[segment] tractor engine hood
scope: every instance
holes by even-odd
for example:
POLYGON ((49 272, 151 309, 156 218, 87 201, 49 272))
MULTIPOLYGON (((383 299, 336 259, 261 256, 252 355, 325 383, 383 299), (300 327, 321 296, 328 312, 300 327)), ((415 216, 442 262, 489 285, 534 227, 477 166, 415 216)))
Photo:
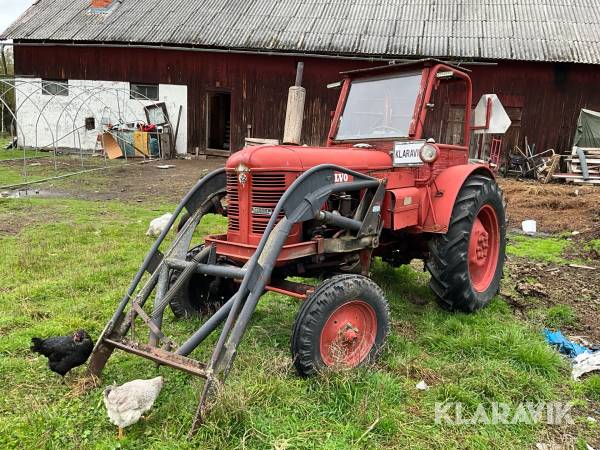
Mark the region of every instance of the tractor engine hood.
POLYGON ((334 164, 360 172, 388 169, 392 166, 391 156, 385 152, 375 150, 346 147, 316 147, 265 145, 263 146, 247 147, 231 156, 228 160, 226 166, 227 170, 234 170, 242 165, 251 170, 268 171, 301 172, 321 164, 334 164))

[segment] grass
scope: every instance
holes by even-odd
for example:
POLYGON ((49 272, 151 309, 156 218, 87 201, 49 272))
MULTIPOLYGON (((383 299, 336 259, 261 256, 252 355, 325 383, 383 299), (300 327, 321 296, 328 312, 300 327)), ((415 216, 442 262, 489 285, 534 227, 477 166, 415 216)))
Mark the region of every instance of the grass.
POLYGON ((589 397, 598 402, 600 402, 600 375, 594 374, 584 380, 583 386, 585 391, 589 397))
POLYGON ((507 254, 539 261, 544 261, 562 264, 566 263, 566 259, 562 256, 564 252, 570 244, 570 242, 559 237, 533 237, 522 235, 511 235, 509 243, 507 246, 507 254))
POLYGON ((5 150, 6 141, 0 140, 0 161, 4 160, 15 159, 22 159, 24 156, 28 158, 39 157, 48 157, 51 155, 50 153, 38 152, 31 150, 13 149, 5 150))
MULTIPOLYGON (((100 333, 152 241, 143 234, 150 220, 172 209, 172 205, 132 206, 124 203, 37 199, 33 200, 0 200, 0 217, 46 217, 47 221, 28 223, 18 235, 0 236, 0 382, 3 387, 0 399, 0 448, 177 448, 316 448, 337 449, 360 448, 493 448, 520 449, 534 446, 550 430, 548 425, 435 425, 435 402, 462 402, 467 412, 473 413, 479 403, 505 402, 515 405, 526 402, 574 399, 584 404, 598 395, 598 381, 587 381, 585 390, 574 388, 566 362, 545 343, 539 330, 515 319, 508 305, 498 298, 476 315, 450 314, 439 309, 431 299, 427 275, 408 267, 394 269, 377 262, 373 276, 386 293, 391 306, 393 322, 387 346, 376 366, 301 380, 293 371, 289 351, 290 334, 298 305, 294 300, 271 293, 262 298, 243 343, 220 402, 192 442, 186 440, 201 381, 165 367, 159 370, 142 359, 116 352, 104 371, 104 385, 163 374, 167 382, 149 418, 127 429, 124 441, 116 441, 116 429, 108 421, 101 399, 103 387, 82 393, 65 385, 46 368, 46 360, 29 353, 30 337, 64 334, 82 326, 95 336, 100 333), (419 392, 414 385, 424 379, 431 389, 419 392), (418 298, 431 301, 421 306, 405 301, 418 298)), ((199 320, 174 321, 169 313, 166 318, 167 333, 180 341, 199 327, 199 320)), ((198 234, 224 229, 223 220, 210 216, 198 234)), ((595 432, 578 420, 577 433, 584 440, 595 432)), ((202 347, 193 356, 207 361, 211 348, 202 347)), ((82 367, 74 372, 70 384, 84 372, 82 367)))
MULTIPOLYGON (((78 154, 58 154, 55 158, 53 153, 32 150, 14 149, 4 150, 5 146, 9 143, 10 139, 0 137, 0 187, 15 185, 73 173, 85 170, 99 168, 107 166, 120 166, 127 161, 121 159, 112 161, 106 160, 102 157, 93 157, 85 154, 82 160, 78 154), (23 156, 28 157, 26 167, 23 163, 23 156)), ((96 184, 100 181, 108 181, 102 171, 93 173, 93 179, 96 184)), ((71 185, 69 177, 53 181, 55 186, 71 185)), ((89 179, 89 174, 82 174, 76 179, 81 180, 89 179)))
MULTIPOLYGON (((24 169, 22 161, 14 161, 2 163, 0 158, 0 187, 6 186, 10 186, 33 181, 37 181, 48 178, 70 174, 85 170, 100 168, 107 166, 118 167, 127 162, 120 160, 108 161, 101 157, 84 156, 83 163, 78 155, 59 155, 55 158, 53 157, 38 159, 29 159, 27 163, 27 168, 24 169)), ((77 180, 93 179, 97 183, 107 178, 102 171, 98 172, 86 173, 77 176, 77 180)), ((54 186, 69 185, 70 179, 66 178, 53 181, 54 186)))
POLYGON ((552 329, 558 329, 574 325, 576 320, 576 313, 570 306, 566 305, 556 305, 547 309, 546 314, 546 326, 552 329))

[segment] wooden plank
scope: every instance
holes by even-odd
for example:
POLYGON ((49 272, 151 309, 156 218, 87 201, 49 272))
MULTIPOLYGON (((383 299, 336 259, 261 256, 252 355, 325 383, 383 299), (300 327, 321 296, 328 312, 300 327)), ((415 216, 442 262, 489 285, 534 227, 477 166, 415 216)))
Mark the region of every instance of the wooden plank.
MULTIPOLYGON (((600 169, 600 165, 591 165, 593 166, 588 166, 588 170, 598 170, 600 169)), ((581 170, 581 166, 577 164, 574 164, 572 165, 573 169, 581 170)))
MULTIPOLYGON (((581 169, 576 167, 572 167, 570 173, 578 174, 582 174, 583 173, 581 169)), ((596 174, 600 173, 600 170, 598 169, 592 169, 587 171, 591 174, 596 174)))
MULTIPOLYGON (((571 164, 575 165, 580 166, 581 164, 579 160, 570 160, 571 164)), ((590 167, 596 167, 596 168, 600 167, 600 163, 593 163, 595 164, 591 164, 590 167)))
POLYGON ((229 150, 225 150, 211 149, 208 148, 200 153, 210 156, 217 156, 229 158, 227 157, 231 156, 231 152, 229 150))
POLYGON ((600 153, 600 148, 593 148, 579 147, 585 152, 596 152, 600 153))
MULTIPOLYGON (((600 167, 600 163, 594 163, 590 165, 587 166, 590 167, 596 167, 596 168, 600 167)), ((571 161, 572 164, 577 166, 581 166, 581 165, 580 161, 571 161)))
POLYGON ((591 179, 585 180, 581 178, 582 179, 578 179, 570 180, 573 182, 577 184, 583 184, 596 185, 600 185, 600 180, 594 179, 593 180, 591 179))
POLYGON ((103 148, 105 152, 110 160, 119 158, 123 156, 123 152, 117 141, 110 132, 106 132, 102 134, 101 140, 103 148))
MULTIPOLYGON (((600 158, 586 158, 586 160, 588 163, 589 164, 600 164, 600 158)), ((580 162, 579 158, 575 157, 571 158, 567 158, 568 161, 572 161, 574 163, 580 163, 580 162)))
POLYGON ((596 270, 596 267, 583 265, 577 264, 569 264, 569 267, 580 269, 591 270, 596 270))
POLYGON ((551 180, 553 175, 557 170, 558 169, 561 157, 560 155, 554 155, 552 159, 548 172, 542 182, 546 184, 551 180))
MULTIPOLYGON (((553 174, 552 178, 559 179, 573 180, 576 179, 582 179, 581 175, 575 174, 557 173, 559 174, 553 174)), ((590 176, 590 179, 593 180, 597 179, 600 180, 600 176, 590 176)))
POLYGON ((245 138, 245 145, 248 146, 270 145, 279 145, 279 140, 275 139, 252 138, 245 138))

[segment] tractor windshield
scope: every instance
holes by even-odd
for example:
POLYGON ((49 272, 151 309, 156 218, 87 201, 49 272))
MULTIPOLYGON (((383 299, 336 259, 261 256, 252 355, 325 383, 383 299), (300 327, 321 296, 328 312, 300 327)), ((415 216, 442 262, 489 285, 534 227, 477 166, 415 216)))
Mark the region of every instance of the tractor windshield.
POLYGON ((422 78, 421 72, 398 75, 391 77, 361 80, 353 80, 339 124, 336 140, 357 140, 408 137, 410 123, 413 117, 417 97, 422 78))

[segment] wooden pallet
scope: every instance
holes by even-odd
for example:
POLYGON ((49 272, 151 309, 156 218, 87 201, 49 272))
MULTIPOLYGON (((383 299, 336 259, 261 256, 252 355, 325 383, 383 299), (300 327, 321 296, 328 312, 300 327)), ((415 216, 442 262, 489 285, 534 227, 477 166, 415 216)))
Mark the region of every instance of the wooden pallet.
POLYGON ((558 174, 554 174, 552 179, 560 179, 564 180, 569 183, 572 183, 582 185, 600 185, 600 176, 591 176, 586 180, 577 175, 565 173, 558 174))
POLYGON ((570 157, 566 158, 568 174, 557 174, 553 175, 553 178, 558 179, 563 179, 567 182, 582 184, 596 185, 600 184, 600 148, 581 148, 584 154, 588 169, 589 177, 586 179, 583 178, 583 172, 580 159, 577 153, 577 147, 573 147, 572 152, 570 157))

